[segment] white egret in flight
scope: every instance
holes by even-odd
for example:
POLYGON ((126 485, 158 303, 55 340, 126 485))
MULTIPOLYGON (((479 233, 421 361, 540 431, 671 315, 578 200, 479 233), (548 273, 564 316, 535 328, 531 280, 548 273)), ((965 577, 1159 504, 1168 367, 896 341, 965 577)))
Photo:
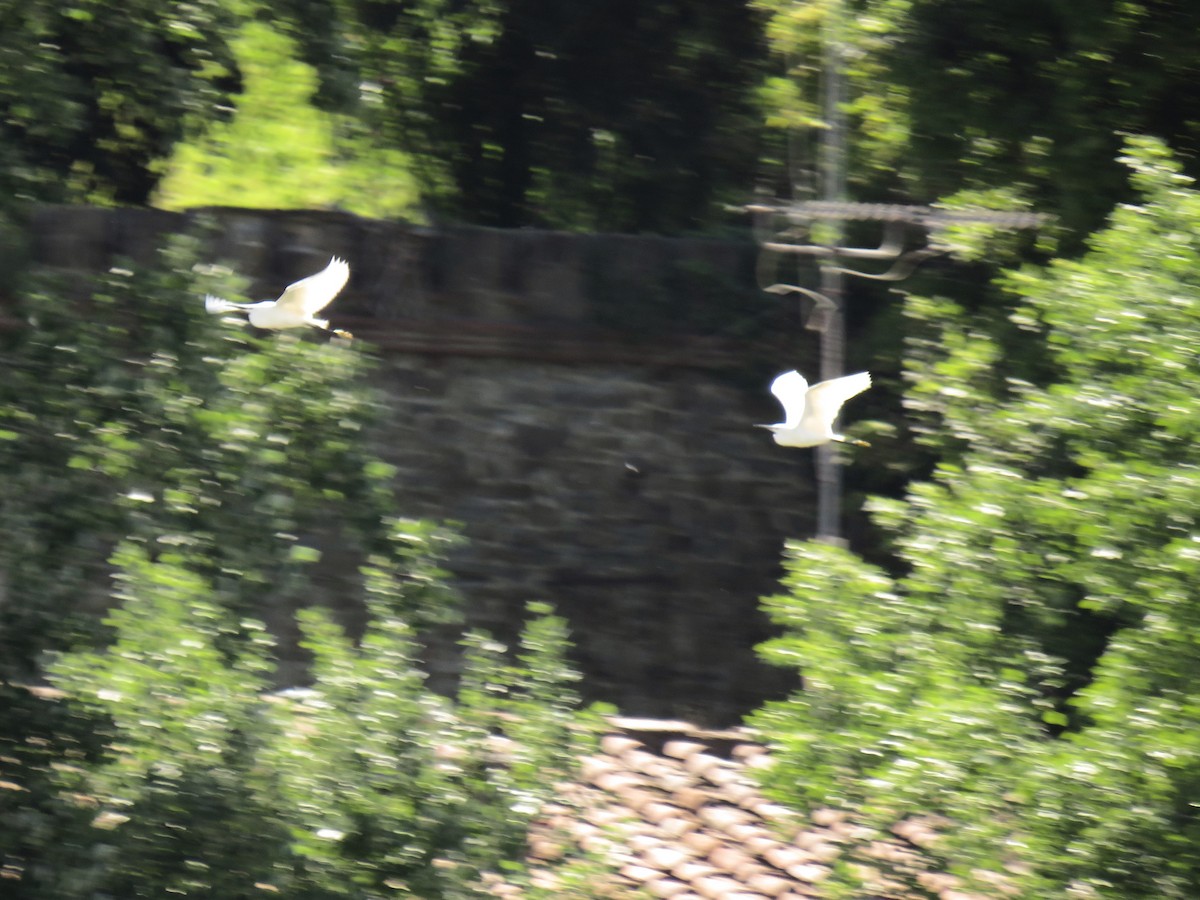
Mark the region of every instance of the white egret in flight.
POLYGON ((314 318, 316 314, 326 307, 344 287, 349 277, 349 265, 343 260, 334 256, 327 267, 322 271, 289 285, 277 300, 265 300, 254 303, 236 303, 210 295, 205 296, 205 310, 213 315, 231 312, 243 312, 247 314, 250 324, 258 328, 268 330, 281 330, 307 325, 330 331, 342 337, 350 337, 349 333, 338 329, 330 329, 328 320, 314 318))
POLYGON ((863 372, 828 380, 809 387, 805 378, 794 370, 780 375, 772 382, 771 391, 784 407, 785 418, 783 423, 757 426, 772 430, 776 444, 789 447, 812 447, 832 441, 850 443, 861 446, 867 446, 866 442, 849 439, 833 431, 833 424, 842 406, 846 401, 864 391, 871 385, 870 373, 863 372))

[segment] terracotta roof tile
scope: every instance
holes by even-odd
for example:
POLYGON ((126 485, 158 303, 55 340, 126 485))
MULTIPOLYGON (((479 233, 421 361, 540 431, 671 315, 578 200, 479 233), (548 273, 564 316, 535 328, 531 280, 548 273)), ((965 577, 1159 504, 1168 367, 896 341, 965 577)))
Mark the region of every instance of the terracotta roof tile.
POLYGON ((661 825, 671 820, 680 818, 681 809, 669 803, 657 802, 652 802, 645 805, 640 811, 645 818, 654 824, 661 825))
POLYGON ((645 887, 647 891, 657 897, 666 898, 675 898, 682 894, 688 893, 689 889, 687 884, 670 878, 661 878, 647 883, 645 887))
POLYGON ((792 884, 791 879, 767 873, 762 873, 749 876, 745 880, 746 886, 758 892, 769 897, 776 898, 788 891, 792 884))
POLYGON ((691 885, 694 891, 709 900, 727 900, 728 896, 739 892, 742 886, 734 879, 727 876, 717 875, 706 875, 692 880, 691 885))
POLYGON ((639 750, 630 750, 623 754, 622 759, 632 770, 658 778, 663 777, 672 771, 673 766, 665 761, 662 757, 639 750))
POLYGON ((604 791, 615 794, 619 794, 627 788, 635 788, 644 783, 641 779, 636 778, 625 772, 607 771, 587 778, 589 782, 604 791))
POLYGON ((642 746, 641 742, 633 738, 626 735, 616 734, 609 734, 601 739, 600 746, 603 752, 611 756, 619 756, 624 750, 637 748, 642 746))
POLYGON ((756 803, 743 805, 761 819, 772 821, 786 821, 791 817, 796 817, 795 811, 759 798, 756 803))
MULTIPOLYGON (((589 810, 581 817, 582 821, 601 828, 607 828, 619 822, 625 817, 622 811, 618 809, 594 808, 589 810)), ((577 830, 581 823, 577 821, 572 824, 573 830, 577 830)))
POLYGON ((614 760, 606 756, 591 755, 583 759, 580 764, 580 774, 585 780, 590 781, 599 776, 609 773, 618 773, 622 771, 618 763, 614 760))
POLYGON ((816 859, 822 862, 831 862, 835 860, 840 856, 842 851, 833 843, 820 842, 810 848, 810 851, 816 859))
POLYGON ((643 883, 659 877, 659 872, 648 867, 632 864, 627 864, 618 870, 620 875, 635 883, 643 883))
POLYGON ((733 806, 725 804, 709 803, 698 811, 697 816, 700 820, 717 829, 725 831, 734 826, 749 824, 754 821, 753 815, 733 806))
POLYGON ((723 794, 726 799, 746 808, 750 808, 757 803, 764 802, 756 786, 738 781, 729 781, 723 785, 723 794))
POLYGON ((910 843, 922 848, 929 848, 938 842, 938 829, 949 824, 946 820, 936 817, 911 817, 898 823, 891 828, 892 832, 910 843))
POLYGON ((742 848, 748 853, 757 858, 765 858, 765 854, 771 850, 779 846, 778 839, 767 835, 759 835, 742 842, 742 848))
POLYGON ((692 854, 686 849, 679 846, 661 845, 643 851, 642 856, 646 863, 664 871, 669 871, 684 862, 692 861, 692 854))
POLYGON ((707 857, 718 868, 737 874, 738 870, 749 865, 754 865, 754 859, 737 847, 727 844, 722 844, 714 848, 707 857))
POLYGON ((696 830, 699 826, 694 817, 685 817, 681 816, 662 823, 661 827, 663 834, 673 839, 681 839, 686 835, 696 830))
POLYGON ((818 884, 828 878, 831 872, 828 867, 814 863, 804 863, 797 865, 791 866, 786 869, 787 874, 800 883, 818 884))
POLYGON ((682 837, 681 843, 685 845, 697 853, 707 855, 713 848, 722 845, 721 839, 714 835, 703 831, 692 831, 682 837))
POLYGON ((811 817, 813 822, 818 825, 822 825, 827 827, 846 821, 847 815, 844 811, 829 809, 820 809, 813 812, 811 817))
MULTIPOLYGON (((745 768, 769 764, 769 753, 745 731, 702 732, 680 722, 612 719, 618 729, 601 739, 600 752, 582 760, 579 782, 563 786, 556 801, 547 805, 531 830, 528 852, 532 882, 554 892, 554 867, 576 847, 611 863, 615 874, 608 896, 619 897, 635 888, 663 900, 812 900, 823 897, 822 886, 847 843, 857 844, 855 867, 870 876, 872 900, 912 900, 917 896, 948 900, 982 900, 964 892, 961 880, 935 871, 925 853, 949 823, 933 816, 911 817, 875 839, 843 810, 819 809, 807 817, 764 798, 745 768), (921 886, 915 890, 905 888, 902 881, 921 886)), ((495 896, 517 896, 502 878, 487 882, 495 896)), ((1003 894, 1003 879, 999 877, 997 890, 1003 894)))
POLYGON ((665 743, 663 747, 663 755, 681 760, 705 751, 705 744, 684 740, 672 740, 665 743))
POLYGON ((701 778, 714 785, 721 786, 737 783, 740 779, 738 774, 733 766, 718 758, 706 753, 698 753, 683 759, 683 765, 686 771, 701 778))
POLYGON ((711 802, 711 794, 702 788, 690 785, 678 788, 674 792, 672 798, 675 803, 682 807, 695 812, 711 802))
POLYGON ((773 866, 781 870, 785 870, 791 866, 798 865, 808 862, 812 859, 805 851, 776 842, 774 846, 763 847, 759 855, 773 866))
POLYGON ((731 874, 740 882, 744 884, 749 885, 753 879, 762 876, 769 876, 773 873, 770 868, 752 859, 748 859, 746 862, 739 864, 730 870, 731 874))
POLYGON ((672 874, 681 880, 690 883, 694 883, 701 878, 715 875, 720 873, 719 869, 712 865, 702 861, 691 860, 680 863, 672 869, 672 874))
POLYGON ((532 858, 543 861, 552 861, 562 858, 564 851, 564 846, 562 842, 534 836, 530 838, 528 855, 532 858))
POLYGON ((668 845, 664 843, 663 839, 659 836, 653 834, 643 833, 633 833, 626 838, 626 846, 632 851, 638 853, 645 853, 650 850, 668 845))
POLYGON ((580 837, 578 842, 581 847, 588 852, 602 855, 612 846, 612 842, 604 838, 597 834, 585 834, 580 837))
POLYGON ((606 790, 620 800, 624 805, 638 813, 642 813, 648 806, 661 801, 661 793, 645 786, 645 781, 634 784, 623 782, 606 790))
POLYGON ((824 845, 824 831, 820 832, 802 827, 796 834, 793 840, 793 845, 804 850, 808 850, 819 845, 824 845))
POLYGON ((766 753, 758 755, 748 755, 744 758, 743 765, 749 768, 764 768, 769 767, 772 763, 771 757, 766 753))

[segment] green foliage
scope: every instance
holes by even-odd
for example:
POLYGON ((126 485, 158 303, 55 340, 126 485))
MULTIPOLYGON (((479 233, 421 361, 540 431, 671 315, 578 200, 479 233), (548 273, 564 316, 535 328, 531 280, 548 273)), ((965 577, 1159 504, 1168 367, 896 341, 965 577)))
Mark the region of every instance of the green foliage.
POLYGON ((53 896, 245 896, 253 884, 270 879, 272 861, 285 849, 287 836, 269 800, 274 773, 256 762, 273 736, 263 725, 260 707, 270 643, 257 623, 237 619, 213 602, 208 584, 179 563, 148 560, 143 552, 127 546, 114 558, 120 574, 119 605, 108 619, 116 639, 103 651, 65 654, 52 668, 53 678, 66 692, 77 715, 93 715, 107 741, 101 758, 59 775, 54 786, 75 805, 90 810, 90 821, 77 821, 53 838, 20 887, 53 896), (238 651, 221 650, 236 635, 238 651))
POLYGON ((1122 133, 1156 133, 1180 151, 1194 154, 1198 144, 1196 101, 1188 87, 1199 75, 1188 35, 1195 31, 1199 11, 1181 4, 1100 0, 1078 4, 998 4, 977 0, 754 0, 753 5, 768 15, 766 34, 787 75, 768 81, 761 94, 769 124, 796 133, 790 144, 794 166, 813 166, 822 60, 828 41, 839 41, 848 91, 845 109, 851 133, 850 179, 862 196, 900 195, 922 201, 1001 191, 1008 206, 1030 204, 1039 211, 1056 213, 1074 242, 1099 226, 1114 202, 1128 197, 1122 170, 1115 162, 1122 133))
POLYGON ((379 147, 355 118, 317 110, 311 103, 318 84, 315 69, 294 58, 297 42, 262 21, 246 22, 231 44, 245 82, 232 122, 215 122, 201 135, 177 145, 155 194, 155 204, 172 209, 222 205, 273 208, 312 208, 334 206, 366 216, 387 217, 410 213, 416 198, 416 188, 408 172, 408 161, 399 150, 379 147))
POLYGON ((818 134, 825 126, 822 96, 823 74, 832 46, 840 47, 840 68, 849 86, 845 111, 854 137, 848 171, 858 186, 888 181, 906 168, 905 153, 912 136, 907 85, 888 71, 890 56, 902 34, 911 3, 906 0, 882 0, 852 5, 840 0, 751 0, 750 6, 766 15, 765 33, 770 50, 784 63, 784 72, 765 78, 758 94, 768 127, 794 134, 788 142, 788 158, 777 161, 793 170, 781 173, 781 178, 792 180, 801 174, 796 169, 815 171, 818 134))
POLYGON ((504 662, 505 648, 476 635, 464 678, 473 685, 454 703, 424 689, 414 632, 397 613, 395 587, 377 582, 371 592, 372 620, 357 645, 317 607, 300 613, 307 647, 313 654, 313 688, 265 694, 271 643, 257 623, 233 617, 210 601, 212 588, 175 563, 149 561, 137 550, 123 550, 117 559, 124 573, 123 604, 109 618, 117 639, 103 651, 66 654, 51 670, 75 708, 103 722, 104 754, 87 765, 60 769, 50 780, 66 810, 44 825, 46 847, 21 884, 33 896, 249 896, 260 890, 313 898, 361 898, 399 894, 445 897, 477 895, 484 871, 517 870, 529 821, 586 743, 588 730, 576 716, 569 683, 576 677, 564 664, 564 623, 539 606, 526 630, 519 666, 504 662), (222 649, 233 634, 240 638, 233 653, 222 649))
POLYGON ((6 473, 0 510, 11 530, 0 556, 10 601, 1 608, 4 673, 26 676, 36 668, 38 652, 68 645, 88 619, 78 616, 104 604, 108 554, 125 537, 143 542, 155 552, 186 554, 197 572, 228 591, 237 609, 293 597, 307 575, 304 546, 334 530, 363 554, 394 554, 405 545, 385 519, 393 514, 386 476, 362 439, 379 406, 358 383, 364 357, 348 347, 304 342, 288 335, 262 342, 237 329, 216 330, 199 299, 211 278, 196 281, 186 241, 167 251, 162 268, 139 271, 112 269, 83 302, 62 288, 30 284, 18 313, 27 325, 5 335, 2 353, 9 376, 0 387, 0 465, 6 473))
POLYGON ((274 889, 289 896, 362 898, 407 892, 426 897, 468 895, 485 870, 518 866, 526 823, 589 733, 577 718, 563 622, 536 607, 516 661, 483 637, 474 637, 458 702, 428 692, 417 662, 422 628, 456 620, 456 600, 441 564, 452 539, 440 526, 396 517, 388 467, 368 449, 369 428, 380 406, 361 383, 366 359, 357 344, 319 343, 285 334, 262 339, 203 312, 204 289, 237 294, 219 271, 194 264, 195 241, 180 238, 154 269, 109 271, 86 294, 29 280, 18 308, 24 326, 4 335, 0 460, 0 521, 11 539, 2 546, 0 752, 5 768, 0 800, 0 844, 7 896, 47 898, 195 896, 243 897, 274 889), (302 602, 329 540, 358 556, 360 581, 346 580, 369 614, 365 632, 353 641, 318 608, 299 613, 314 684, 305 693, 272 695, 275 647, 262 622, 302 602), (58 692, 22 686, 48 672, 58 692), (96 608, 110 609, 102 628, 95 628, 96 608))
MULTIPOLYGON (((860 811, 867 821, 883 828, 908 814, 934 810, 955 816, 961 842, 975 826, 976 805, 985 800, 1000 804, 1006 777, 1038 730, 1031 720, 1031 696, 1015 661, 1005 659, 1008 639, 997 626, 997 610, 963 599, 960 608, 948 609, 940 597, 905 591, 908 586, 840 549, 818 544, 790 544, 788 549, 784 585, 791 593, 766 599, 765 607, 773 621, 785 628, 785 634, 762 645, 762 657, 772 664, 799 668, 804 674, 804 689, 786 701, 770 703, 753 715, 752 723, 770 737, 779 763, 765 775, 766 785, 787 801, 811 808, 828 805, 860 811)), ((997 837, 984 817, 981 841, 997 837)))
POLYGON ((414 662, 417 650, 410 627, 376 601, 371 626, 356 649, 319 609, 305 611, 302 620, 307 646, 314 654, 315 689, 295 701, 280 701, 272 710, 287 738, 264 761, 277 774, 294 856, 302 860, 304 874, 290 889, 303 885, 317 896, 370 896, 387 888, 424 897, 454 896, 477 886, 484 871, 514 867, 522 854, 526 827, 553 785, 553 775, 565 776, 586 735, 576 718, 570 684, 577 676, 564 666, 564 623, 539 606, 524 635, 518 666, 505 662, 505 648, 481 635, 471 635, 463 685, 455 705, 425 690, 414 662))
POLYGON ((35 0, 5 4, 0 17, 0 183, 6 195, 39 200, 144 203, 156 182, 155 164, 168 154, 187 126, 213 120, 238 86, 238 76, 225 38, 232 23, 227 4, 218 0, 168 4, 153 0, 128 0, 119 4, 100 0, 71 0, 65 4, 35 0))
POLYGON ((895 535, 904 571, 895 578, 834 548, 796 544, 789 549, 785 595, 767 600, 767 610, 786 633, 763 647, 765 659, 802 669, 805 690, 753 717, 779 747, 779 765, 766 777, 773 791, 815 803, 848 804, 881 828, 907 814, 936 812, 953 820, 939 849, 946 863, 969 880, 977 868, 1005 874, 1026 896, 1193 897, 1200 888, 1200 821, 1193 806, 1200 765, 1196 733, 1200 668, 1196 552, 1200 531, 1200 473, 1194 462, 1200 293, 1200 197, 1159 142, 1137 139, 1127 145, 1141 204, 1119 208, 1082 259, 1007 274, 1003 285, 1018 298, 1009 323, 1042 351, 995 372, 998 342, 986 316, 973 323, 951 307, 913 299, 913 310, 926 322, 945 316, 942 350, 932 341, 910 363, 913 392, 932 436, 935 425, 948 435, 947 455, 930 482, 914 485, 905 503, 878 501, 875 518, 895 535))
POLYGON ((533 225, 593 230, 683 231, 721 221, 721 202, 741 202, 751 191, 760 128, 750 100, 758 68, 758 26, 742 4, 691 5, 674 2, 575 2, 569 8, 546 0, 420 0, 292 0, 283 7, 322 76, 325 101, 334 106, 356 106, 377 134, 407 153, 425 200, 435 213, 456 220, 506 227, 533 225))

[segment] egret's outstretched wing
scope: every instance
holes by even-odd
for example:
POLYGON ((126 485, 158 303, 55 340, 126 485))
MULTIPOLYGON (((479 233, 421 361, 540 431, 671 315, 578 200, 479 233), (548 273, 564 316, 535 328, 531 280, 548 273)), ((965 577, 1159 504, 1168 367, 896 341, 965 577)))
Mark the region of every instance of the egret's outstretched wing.
POLYGON ((349 265, 343 260, 334 256, 327 267, 320 272, 294 283, 287 287, 276 303, 276 308, 281 312, 308 318, 314 315, 328 305, 344 287, 349 277, 349 265))
POLYGON ((808 384, 805 378, 794 370, 779 375, 772 383, 770 390, 783 406, 785 415, 783 426, 787 428, 795 427, 806 412, 806 394, 808 390, 808 384))
POLYGON ((205 295, 205 308, 208 313, 213 314, 222 314, 230 312, 244 312, 248 305, 236 303, 228 300, 211 295, 205 295))
POLYGON ((844 403, 851 398, 864 391, 871 385, 871 376, 867 371, 818 383, 808 390, 803 415, 806 425, 810 423, 818 429, 826 429, 832 425, 844 403))

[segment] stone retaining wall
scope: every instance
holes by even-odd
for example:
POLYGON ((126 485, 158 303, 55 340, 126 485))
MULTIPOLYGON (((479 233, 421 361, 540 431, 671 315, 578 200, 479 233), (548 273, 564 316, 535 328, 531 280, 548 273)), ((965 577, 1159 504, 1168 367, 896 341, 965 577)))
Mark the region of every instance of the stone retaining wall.
MULTIPOLYGON (((468 540, 451 562, 471 623, 510 637, 529 599, 549 600, 570 622, 588 697, 614 702, 627 714, 682 717, 720 725, 785 688, 784 676, 757 663, 751 648, 768 634, 756 601, 776 589, 783 540, 813 532, 812 452, 778 449, 754 423, 778 420, 766 385, 783 367, 811 368, 815 348, 787 303, 760 293, 754 283, 754 248, 750 243, 463 228, 423 228, 332 213, 221 210, 202 213, 216 227, 209 242, 212 258, 253 278, 252 296, 269 296, 337 254, 351 261, 352 279, 330 318, 380 348, 383 361, 376 377, 395 409, 379 438, 382 455, 395 465, 402 514, 457 521, 468 540)), ((198 218, 154 211, 45 207, 32 219, 35 257, 45 265, 95 271, 123 257, 148 263, 160 238, 198 218)), ((430 652, 436 679, 451 674, 455 656, 449 643, 430 652)), ((329 582, 322 598, 337 606, 336 580, 329 582)))

